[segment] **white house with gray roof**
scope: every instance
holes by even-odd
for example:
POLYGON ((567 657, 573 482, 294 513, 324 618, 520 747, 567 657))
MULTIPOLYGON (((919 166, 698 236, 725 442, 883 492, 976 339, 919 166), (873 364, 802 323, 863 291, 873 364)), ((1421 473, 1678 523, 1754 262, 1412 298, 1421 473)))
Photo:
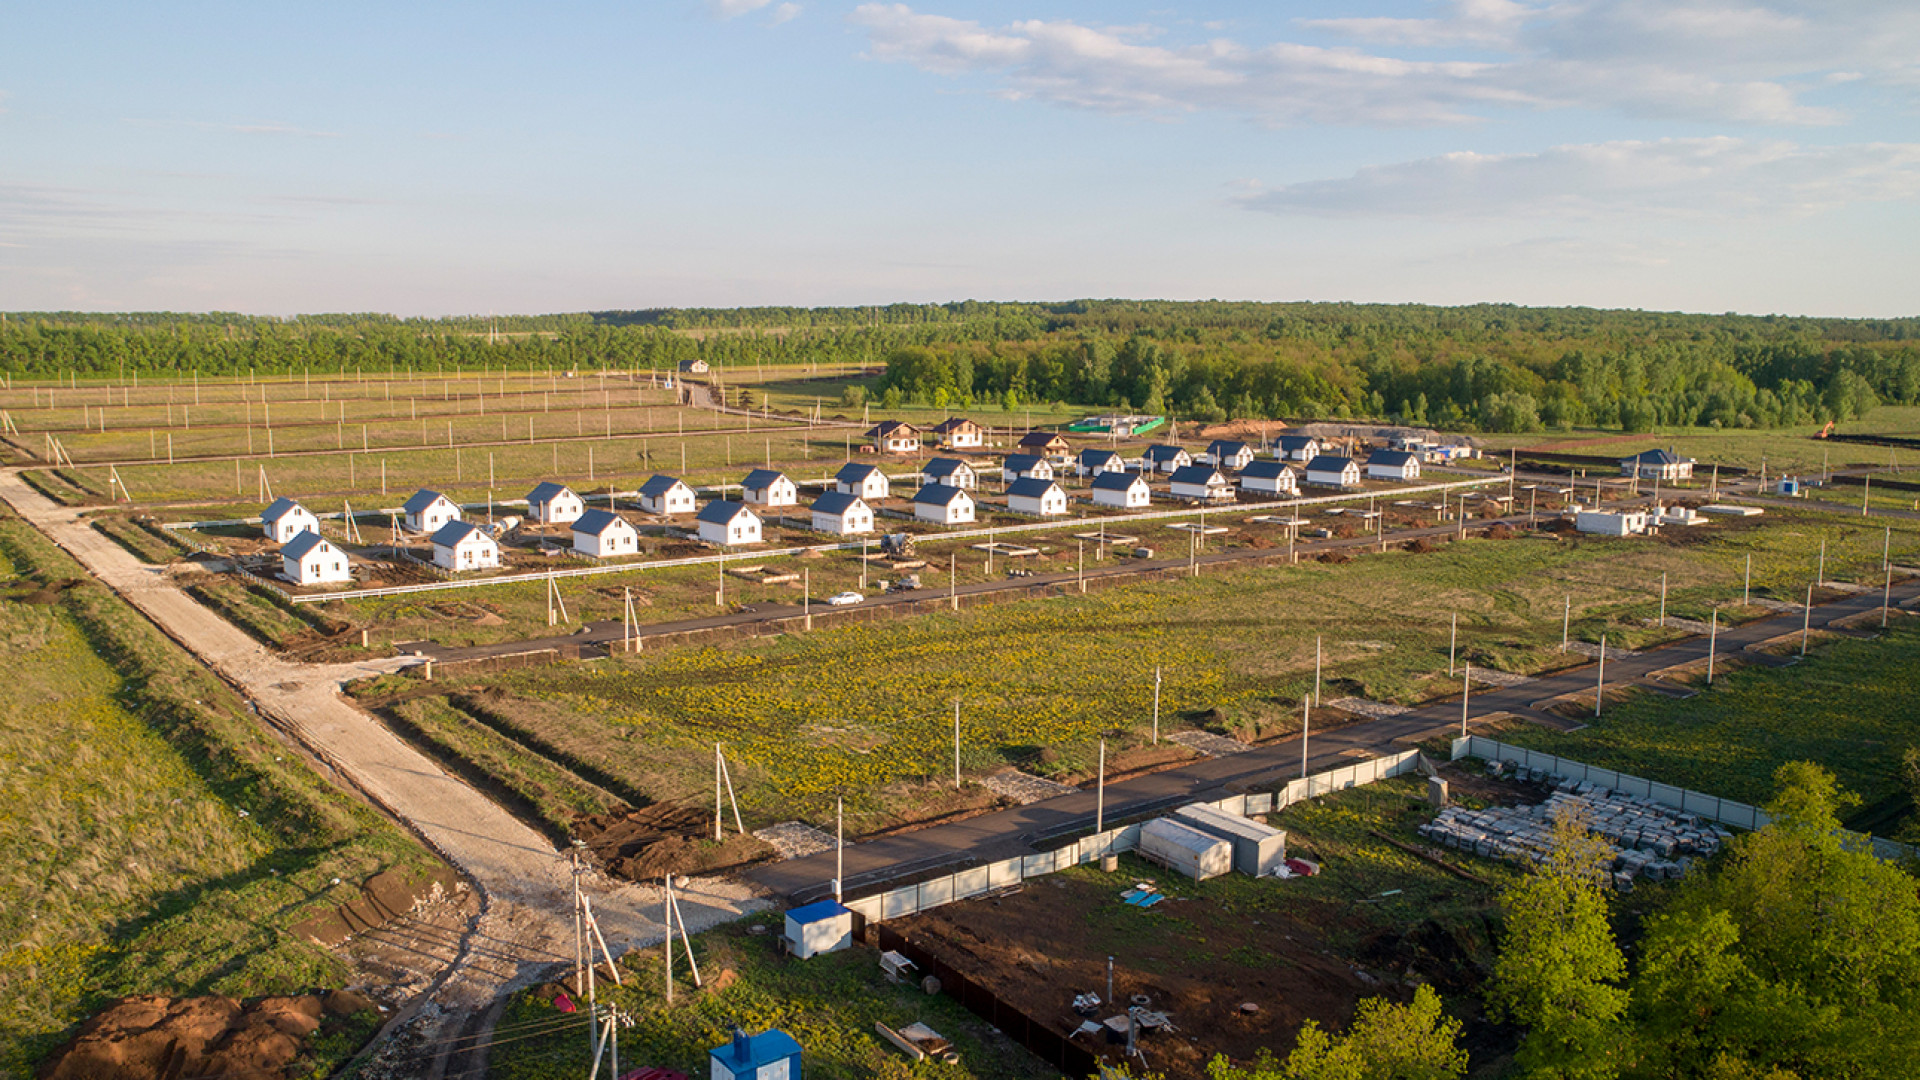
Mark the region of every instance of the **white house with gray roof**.
POLYGON ((584 500, 567 486, 553 482, 542 482, 527 494, 528 517, 538 524, 567 524, 577 520, 585 511, 584 500))
POLYGON ((267 539, 278 544, 287 544, 303 532, 319 532, 319 522, 316 516, 299 503, 289 498, 280 497, 262 513, 263 531, 267 539))
POLYGON ((403 506, 405 525, 409 531, 433 534, 448 523, 460 521, 462 517, 461 509, 443 494, 423 488, 409 498, 403 506))
POLYGON ((692 513, 696 510, 696 497, 692 488, 677 478, 657 473, 648 479, 639 489, 639 499, 642 509, 654 514, 664 516, 692 513))
POLYGON ((746 503, 716 499, 702 507, 697 517, 699 538, 709 543, 729 546, 760 543, 762 538, 762 520, 746 503))
POLYGON ((350 563, 345 553, 315 532, 297 533, 281 550, 283 565, 282 575, 294 584, 304 586, 349 582, 351 578, 350 563))
POLYGON ((636 528, 624 518, 611 511, 597 508, 586 511, 572 523, 572 546, 577 553, 596 558, 606 558, 638 554, 639 549, 639 535, 636 528))
POLYGON ((501 553, 498 543, 482 529, 463 521, 452 521, 439 528, 431 538, 434 565, 453 572, 498 568, 501 564, 501 553))

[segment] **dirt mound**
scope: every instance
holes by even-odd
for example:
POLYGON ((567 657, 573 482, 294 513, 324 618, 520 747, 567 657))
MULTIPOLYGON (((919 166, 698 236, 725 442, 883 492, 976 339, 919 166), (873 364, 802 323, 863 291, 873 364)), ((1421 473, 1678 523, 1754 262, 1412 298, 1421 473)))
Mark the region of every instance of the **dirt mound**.
POLYGON ((729 819, 726 839, 716 842, 711 839, 712 819, 708 810, 656 803, 640 809, 576 818, 573 828, 574 836, 586 844, 590 854, 611 876, 637 881, 656 880, 667 874, 694 874, 744 864, 764 856, 773 849, 762 840, 734 832, 729 819))
POLYGON ((362 885, 360 897, 347 903, 310 914, 289 928, 296 935, 324 948, 331 948, 360 933, 385 925, 425 904, 435 903, 466 888, 457 873, 443 867, 417 880, 409 880, 392 871, 376 874, 362 885))
POLYGON ((246 1002, 219 996, 175 999, 143 995, 120 1000, 86 1022, 72 1040, 42 1063, 39 1080, 171 1080, 176 1077, 219 1076, 236 1080, 277 1080, 290 1075, 308 1040, 330 1016, 339 1019, 375 1007, 359 994, 341 991, 328 994, 261 998, 246 1002))
POLYGON ((1289 425, 1284 421, 1276 420, 1236 420, 1207 426, 1200 429, 1198 437, 1208 439, 1237 439, 1243 441, 1268 440, 1289 429, 1289 425))

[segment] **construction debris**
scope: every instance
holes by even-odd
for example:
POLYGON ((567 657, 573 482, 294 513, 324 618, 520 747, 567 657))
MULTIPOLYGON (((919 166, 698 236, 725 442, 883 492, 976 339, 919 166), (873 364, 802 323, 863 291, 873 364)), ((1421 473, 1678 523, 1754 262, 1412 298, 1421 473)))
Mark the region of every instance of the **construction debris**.
MULTIPOLYGON (((1634 879, 1665 880, 1683 876, 1695 858, 1709 857, 1718 852, 1729 832, 1718 826, 1637 795, 1597 787, 1590 782, 1560 777, 1552 778, 1555 790, 1546 802, 1527 807, 1500 807, 1473 811, 1449 806, 1433 822, 1420 826, 1419 832, 1432 842, 1487 857, 1544 864, 1552 852, 1552 822, 1575 810, 1583 812, 1589 829, 1613 849, 1611 868, 1615 888, 1630 889, 1634 879)), ((1536 770, 1520 770, 1523 778, 1531 779, 1536 770)))

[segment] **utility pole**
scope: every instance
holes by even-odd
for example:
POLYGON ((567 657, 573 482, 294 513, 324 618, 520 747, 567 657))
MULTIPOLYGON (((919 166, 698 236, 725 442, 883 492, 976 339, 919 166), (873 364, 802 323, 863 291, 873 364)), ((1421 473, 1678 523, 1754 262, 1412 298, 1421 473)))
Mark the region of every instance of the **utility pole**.
POLYGON ((1457 616, 1457 612, 1452 612, 1450 619, 1449 664, 1449 677, 1456 675, 1457 616))
POLYGON ((1301 778, 1307 778, 1308 758, 1308 747, 1310 731, 1310 710, 1312 701, 1311 697, 1303 697, 1303 704, 1301 766, 1301 778))
POLYGON ((843 902, 844 848, 844 809, 842 797, 836 797, 836 828, 834 896, 836 902, 843 902))
POLYGON ((1594 714, 1596 720, 1600 717, 1604 695, 1604 670, 1607 648, 1607 637, 1603 633, 1600 645, 1596 691, 1596 698, 1594 714))
POLYGON ((1159 737, 1159 729, 1160 707, 1162 684, 1162 671, 1160 666, 1156 664, 1155 675, 1153 712, 1152 719, 1152 740, 1154 745, 1158 745, 1159 737))
POLYGON ((1566 652, 1569 644, 1570 618, 1570 605, 1571 601, 1570 594, 1566 594, 1565 603, 1563 614, 1563 638, 1561 648, 1562 653, 1566 652))
POLYGON ((1661 580, 1659 627, 1663 630, 1666 626, 1666 617, 1668 582, 1668 573, 1663 570, 1661 580))
POLYGON ((960 756, 961 738, 960 715, 960 698, 955 698, 954 703, 954 783, 957 790, 962 786, 960 756))
POLYGON ((1808 587, 1806 604, 1803 610, 1803 632, 1800 653, 1800 657, 1805 657, 1807 653, 1810 630, 1810 618, 1814 587, 1810 583, 1808 587))
POLYGON ((1710 687, 1713 681, 1716 649, 1717 627, 1717 609, 1710 612, 1710 626, 1708 659, 1706 678, 1706 685, 1710 687))
POLYGON ((1464 665, 1462 676, 1462 684, 1461 734, 1464 739, 1468 734, 1468 717, 1470 686, 1470 661, 1464 665))
POLYGON ((1103 737, 1099 742, 1096 799, 1096 834, 1104 833, 1104 803, 1105 745, 1103 737))

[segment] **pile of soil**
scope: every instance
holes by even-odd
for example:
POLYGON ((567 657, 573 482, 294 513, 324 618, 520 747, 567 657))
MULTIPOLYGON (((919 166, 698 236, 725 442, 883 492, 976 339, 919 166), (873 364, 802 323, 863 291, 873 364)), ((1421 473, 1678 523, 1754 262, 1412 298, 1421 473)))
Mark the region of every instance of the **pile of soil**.
POLYGON ((447 898, 467 891, 468 887, 451 868, 441 867, 413 881, 394 871, 380 872, 363 883, 360 897, 350 902, 311 913, 289 928, 293 934, 324 948, 337 946, 355 935, 385 925, 422 907, 438 903, 447 898))
POLYGON ((40 1080, 170 1080, 175 1077, 216 1076, 238 1080, 274 1080, 290 1076, 310 1037, 328 1023, 377 1009, 369 999, 348 990, 323 994, 261 998, 243 1002, 219 996, 174 999, 160 996, 135 996, 118 1001, 83 1024, 73 1039, 44 1061, 38 1073, 40 1080))
POLYGON ((712 820, 707 811, 667 804, 655 804, 645 807, 575 818, 572 829, 575 838, 585 843, 591 856, 611 875, 632 880, 643 880, 697 870, 701 852, 696 851, 698 839, 711 834, 712 820))

